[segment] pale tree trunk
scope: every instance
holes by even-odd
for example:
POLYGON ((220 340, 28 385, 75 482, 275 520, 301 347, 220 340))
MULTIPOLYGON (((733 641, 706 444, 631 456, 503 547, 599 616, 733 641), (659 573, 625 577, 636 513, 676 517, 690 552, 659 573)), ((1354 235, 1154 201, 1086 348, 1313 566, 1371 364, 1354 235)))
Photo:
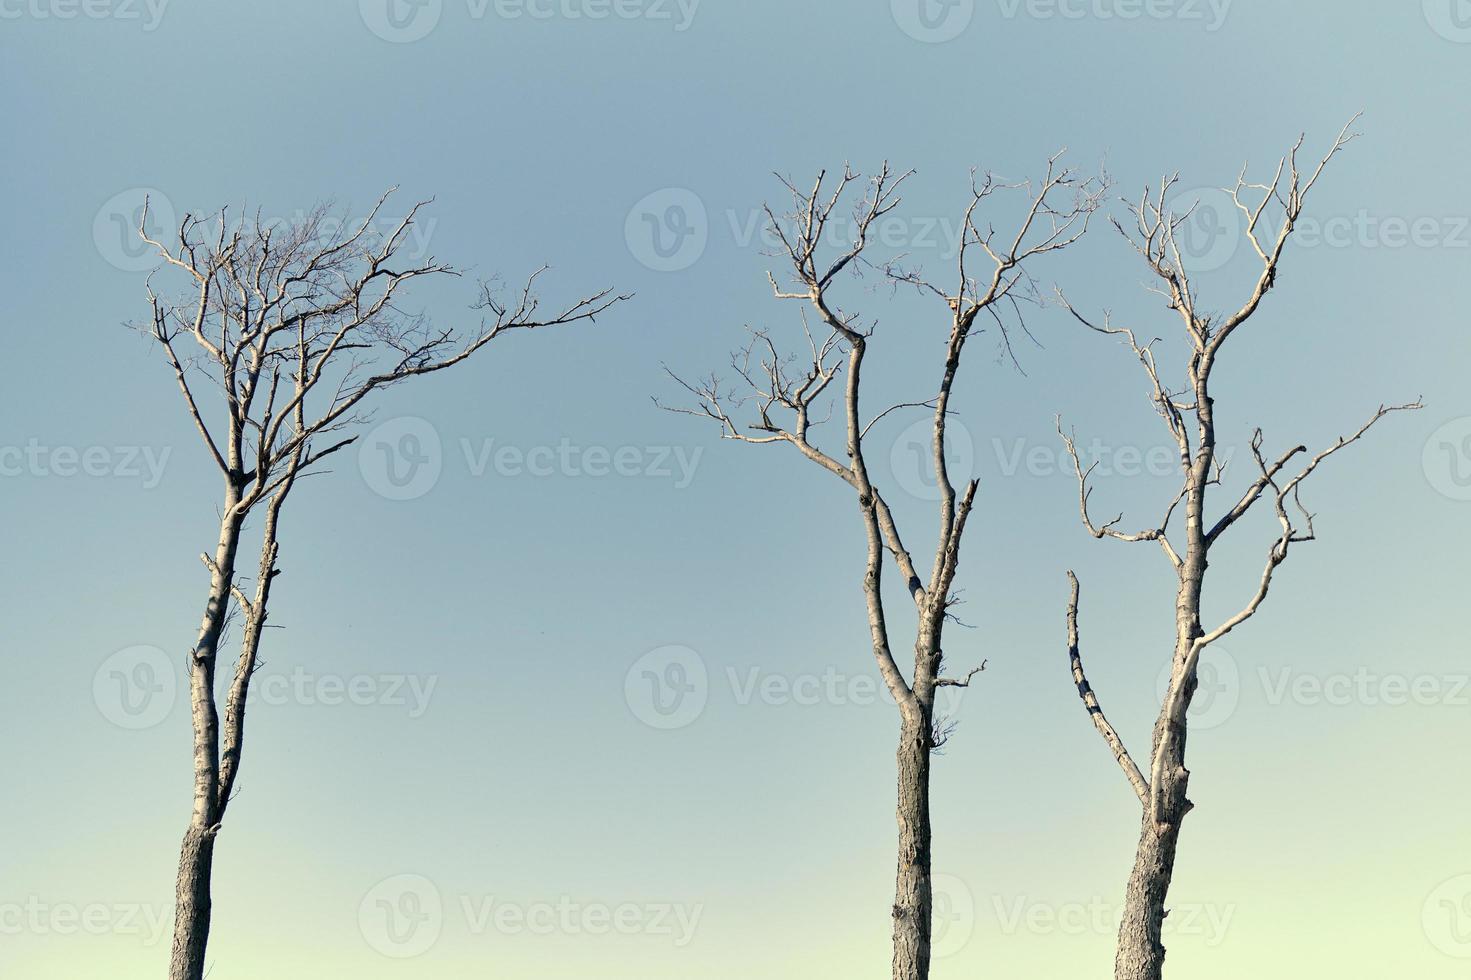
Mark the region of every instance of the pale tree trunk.
POLYGON ((225 801, 219 797, 219 720, 213 691, 217 653, 228 611, 241 528, 241 520, 231 515, 239 494, 227 491, 224 521, 211 570, 210 591, 197 642, 190 655, 188 664, 194 746, 194 790, 191 817, 181 847, 176 884, 175 924, 168 980, 202 980, 212 912, 211 879, 215 838, 219 830, 225 801))
POLYGON ((211 916, 211 877, 215 834, 211 830, 198 828, 192 822, 183 839, 176 885, 176 918, 169 974, 170 980, 198 980, 203 976, 211 916))
POLYGON ((931 931, 932 927, 931 837, 929 794, 931 752, 929 723, 921 718, 918 722, 906 718, 902 725, 897 755, 898 783, 897 818, 899 831, 896 888, 893 910, 894 923, 892 972, 894 980, 925 980, 929 973, 931 931))
MULTIPOLYGON (((1205 448, 1196 459, 1186 497, 1186 553, 1179 570, 1180 582, 1176 606, 1177 643, 1172 663, 1171 680, 1154 730, 1149 799, 1145 803, 1134 867, 1128 882, 1116 953, 1115 980, 1161 980, 1165 955, 1162 937, 1168 891, 1172 880, 1181 822, 1192 806, 1187 797, 1189 773, 1185 766, 1188 710, 1198 684, 1196 642, 1200 636, 1200 596, 1208 563, 1203 524, 1204 490, 1214 455, 1213 424, 1208 406, 1202 413, 1205 448)), ((1198 391, 1205 405, 1210 406, 1206 390, 1198 391)))
POLYGON ((1159 824, 1148 806, 1144 808, 1134 866, 1128 882, 1116 953, 1115 980, 1161 980, 1166 950, 1162 942, 1163 924, 1168 913, 1165 904, 1173 873, 1181 820, 1189 807, 1185 792, 1189 776, 1184 767, 1184 739, 1182 730, 1180 740, 1172 742, 1164 761, 1166 776, 1160 788, 1160 805, 1168 823, 1159 824))
MULTIPOLYGON (((930 779, 932 755, 937 741, 934 725, 934 701, 937 687, 944 605, 927 601, 921 611, 913 684, 909 698, 901 704, 900 739, 896 754, 898 847, 895 897, 892 912, 894 918, 892 980, 928 980, 933 922, 932 837, 930 806, 930 779)), ((969 493, 963 512, 969 513, 969 493)))

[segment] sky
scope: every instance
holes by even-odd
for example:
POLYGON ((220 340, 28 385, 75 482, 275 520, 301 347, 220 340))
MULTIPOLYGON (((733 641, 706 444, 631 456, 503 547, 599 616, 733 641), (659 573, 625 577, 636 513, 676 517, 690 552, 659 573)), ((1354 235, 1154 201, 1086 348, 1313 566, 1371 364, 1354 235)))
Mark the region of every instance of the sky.
MULTIPOLYGON (((1190 745, 1194 809, 1184 827, 1166 938, 1172 977, 1462 978, 1471 967, 1471 797, 1459 765, 1471 710, 1463 604, 1471 531, 1471 403, 1466 392, 1471 133, 1461 124, 1471 67, 1471 11, 1459 0, 1400 3, 1240 0, 742 0, 341 0, 214 5, 184 0, 0 0, 0 79, 8 177, 0 481, 6 655, 0 661, 0 732, 7 747, 0 838, 0 974, 20 980, 159 977, 166 967, 177 847, 190 813, 190 733, 181 669, 203 605, 220 489, 163 361, 127 324, 146 314, 147 260, 120 234, 147 195, 161 219, 244 204, 285 221, 328 199, 350 219, 395 185, 388 215, 431 197, 412 247, 471 273, 412 293, 435 323, 473 328, 474 277, 522 278, 543 264, 549 302, 608 286, 636 295, 594 324, 506 337, 456 369, 383 393, 357 447, 292 496, 240 783, 216 852, 210 978, 884 978, 889 968, 896 710, 882 697, 862 615, 862 533, 847 488, 787 450, 722 442, 712 427, 654 406, 680 396, 661 366, 692 376, 723 368, 749 326, 800 343, 798 310, 771 297, 758 208, 823 169, 915 169, 881 251, 945 273, 973 168, 1035 180, 1052 154, 1113 182, 1109 212, 1176 171, 1204 305, 1238 305, 1254 278, 1254 256, 1219 188, 1266 176, 1302 132, 1313 161, 1357 111, 1361 134, 1323 175, 1263 311, 1233 340, 1216 374, 1221 441, 1244 481, 1254 427, 1270 447, 1326 446, 1386 402, 1425 401, 1328 462, 1305 490, 1320 540, 1294 549, 1262 611, 1207 654, 1190 745)), ((982 481, 957 583, 965 600, 945 645, 950 664, 987 667, 945 710, 960 723, 933 770, 937 977, 1107 977, 1117 912, 1136 843, 1138 805, 1076 698, 1065 655, 1066 569, 1081 577, 1083 654, 1106 711, 1136 754, 1145 750, 1173 637, 1172 572, 1155 548, 1094 540, 1082 529, 1055 418, 1099 464, 1095 506, 1141 527, 1156 519, 1174 483, 1136 362, 1118 345, 1047 307, 1029 309, 1013 366, 988 333, 970 346, 956 391, 957 467, 982 481)), ((866 378, 870 406, 927 396, 937 380, 949 317, 936 304, 869 276, 838 283, 842 303, 878 321, 866 378)), ((1079 246, 1033 267, 1040 284, 1157 337, 1166 371, 1183 374, 1178 329, 1126 244, 1101 221, 1079 246)), ((919 420, 901 415, 873 430, 868 456, 917 556, 934 536, 933 486, 914 464, 919 420)), ((1204 612, 1224 619, 1251 595, 1274 525, 1260 513, 1213 556, 1204 612)), ((999 197, 988 216, 1005 228, 1018 201, 999 197)))

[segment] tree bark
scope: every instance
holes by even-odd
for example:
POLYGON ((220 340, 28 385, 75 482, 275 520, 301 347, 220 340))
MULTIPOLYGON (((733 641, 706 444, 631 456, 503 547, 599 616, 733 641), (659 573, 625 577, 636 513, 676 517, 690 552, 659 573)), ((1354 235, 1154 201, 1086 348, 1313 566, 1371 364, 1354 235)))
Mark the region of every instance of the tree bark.
POLYGON ((170 980, 202 980, 212 910, 211 889, 211 876, 215 834, 213 830, 190 825, 183 839, 176 885, 176 916, 169 976, 170 980))
POLYGON ((1181 570, 1181 582, 1177 600, 1177 642, 1170 681, 1153 734, 1150 800, 1145 803, 1134 867, 1127 887, 1116 952, 1115 980, 1161 980, 1166 950, 1162 942, 1163 923, 1168 914, 1165 904, 1172 879, 1181 822, 1193 805, 1186 796, 1190 774, 1185 765, 1188 711, 1198 685, 1197 664, 1192 652, 1201 633, 1199 616, 1200 598, 1207 563, 1201 539, 1201 494, 1193 491, 1187 503, 1187 532, 1191 546, 1181 570))
MULTIPOLYGON (((1162 942, 1162 931, 1167 912, 1165 904, 1172 878, 1181 821, 1190 807, 1186 795, 1189 773, 1184 767, 1184 729, 1167 746, 1159 794, 1164 823, 1157 822, 1155 814, 1149 806, 1144 807, 1134 866, 1128 883, 1116 954, 1115 980, 1161 980, 1166 950, 1162 942)), ((1161 714, 1160 727, 1169 724, 1168 716, 1161 714)))
POLYGON ((929 800, 929 784, 931 753, 929 725, 927 719, 907 719, 903 721, 897 754, 898 774, 897 818, 899 830, 896 890, 892 912, 894 920, 892 972, 894 980, 928 980, 932 918, 931 858, 931 834, 929 800))

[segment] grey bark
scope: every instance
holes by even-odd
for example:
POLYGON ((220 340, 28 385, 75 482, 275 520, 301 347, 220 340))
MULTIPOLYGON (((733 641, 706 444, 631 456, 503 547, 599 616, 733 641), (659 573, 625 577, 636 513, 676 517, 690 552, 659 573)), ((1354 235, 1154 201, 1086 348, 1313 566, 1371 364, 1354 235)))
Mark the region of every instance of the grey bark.
POLYGON ((169 971, 170 980, 192 980, 203 976, 212 912, 211 885, 215 834, 213 830, 199 828, 191 822, 182 842, 176 886, 176 915, 169 971))
POLYGON ((1208 563, 1204 521, 1205 494, 1215 462, 1215 436, 1212 398, 1208 387, 1209 360, 1197 377, 1195 392, 1201 444, 1189 471, 1185 492, 1185 553, 1178 567, 1179 583, 1176 605, 1177 642, 1172 661, 1171 680, 1154 730, 1150 797, 1144 808, 1134 867, 1127 885, 1115 960, 1115 980, 1160 980, 1165 956, 1162 935, 1167 912, 1165 903, 1172 878, 1182 820, 1192 806, 1187 797, 1189 775, 1185 762, 1189 706, 1198 687, 1196 645, 1202 635, 1200 612, 1201 592, 1208 563))
POLYGON ((893 954, 892 973, 895 978, 923 978, 928 976, 933 911, 931 869, 930 782, 931 747, 928 724, 913 724, 907 721, 901 727, 897 758, 898 783, 897 789, 898 854, 894 907, 893 954))

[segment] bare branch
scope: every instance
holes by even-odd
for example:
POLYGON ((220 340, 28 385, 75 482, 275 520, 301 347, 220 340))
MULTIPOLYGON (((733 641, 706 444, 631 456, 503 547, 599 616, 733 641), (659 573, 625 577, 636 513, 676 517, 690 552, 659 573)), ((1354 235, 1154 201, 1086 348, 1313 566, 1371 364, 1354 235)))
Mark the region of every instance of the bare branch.
POLYGON ((1231 333, 1255 313, 1266 294, 1275 284, 1283 251, 1301 214, 1308 194, 1329 162, 1358 135, 1350 130, 1361 114, 1355 114, 1345 126, 1307 180, 1303 180, 1297 164, 1297 154, 1305 140, 1305 136, 1300 137, 1287 156, 1280 160, 1270 183, 1263 185, 1246 184, 1244 169, 1230 193, 1236 206, 1246 218, 1246 235, 1264 265, 1250 296, 1240 309, 1226 321, 1210 340, 1207 349, 1212 352, 1218 350, 1231 333), (1274 200, 1282 207, 1282 224, 1275 241, 1265 247, 1258 233, 1258 226, 1268 205, 1274 200), (1248 189, 1260 190, 1262 199, 1254 206, 1243 201, 1242 192, 1248 189), (1282 182, 1285 169, 1288 182, 1284 193, 1282 182))
POLYGON ((1079 647, 1078 613, 1080 586, 1075 574, 1070 570, 1067 574, 1070 583, 1071 594, 1067 610, 1067 630, 1071 671, 1079 694, 1095 727, 1108 745, 1125 776, 1143 804, 1149 801, 1149 787, 1116 731, 1103 713, 1097 697, 1085 675, 1079 647))
POLYGON ((1060 416, 1056 421, 1057 430, 1073 463, 1079 487, 1079 505, 1082 522, 1091 535, 1099 540, 1105 537, 1131 543, 1157 541, 1172 565, 1179 567, 1181 560, 1167 537, 1168 526, 1176 508, 1184 496, 1183 492, 1175 497, 1159 526, 1134 533, 1121 532, 1115 529, 1122 520, 1122 513, 1101 526, 1094 523, 1089 512, 1088 505, 1092 490, 1088 484, 1089 478, 1097 465, 1096 461, 1084 468, 1072 435, 1063 431, 1060 416))
POLYGON ((1275 476, 1284 461, 1304 449, 1298 447, 1270 466, 1259 452, 1261 436, 1259 429, 1251 445, 1262 476, 1256 481, 1272 487, 1274 503, 1282 532, 1271 546, 1256 592, 1241 610, 1198 640, 1197 645, 1202 648, 1219 639, 1255 614, 1267 596, 1275 570, 1286 558, 1291 544, 1315 540, 1311 515, 1301 508, 1298 498, 1299 485, 1327 458, 1358 440, 1381 419, 1394 412, 1418 410, 1424 406, 1418 398, 1415 402, 1391 406, 1381 405, 1371 417, 1350 436, 1338 438, 1331 446, 1317 454, 1301 472, 1279 488, 1275 481, 1275 476), (1287 506, 1289 498, 1304 516, 1306 528, 1300 528, 1296 525, 1287 506))
POLYGON ((975 675, 984 671, 989 661, 984 659, 981 665, 970 670, 963 678, 955 679, 943 677, 937 678, 935 683, 937 687, 948 687, 967 688, 975 675))

